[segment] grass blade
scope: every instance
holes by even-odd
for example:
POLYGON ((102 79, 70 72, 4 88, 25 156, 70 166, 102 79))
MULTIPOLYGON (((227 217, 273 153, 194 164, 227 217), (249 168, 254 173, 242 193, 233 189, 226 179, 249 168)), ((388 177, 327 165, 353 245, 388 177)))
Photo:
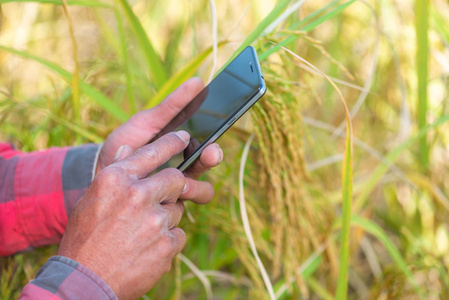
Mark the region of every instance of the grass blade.
POLYGON ((279 15, 283 12, 290 2, 290 0, 280 0, 279 2, 272 10, 256 27, 248 36, 231 57, 223 66, 218 73, 222 71, 241 51, 252 43, 262 35, 262 34, 271 23, 275 21, 279 15))
POLYGON ((301 20, 290 27, 290 29, 294 30, 295 29, 300 28, 303 24, 308 22, 308 21, 313 19, 327 10, 334 6, 338 4, 341 0, 333 0, 325 6, 309 14, 301 20))
MULTIPOLYGON (((123 110, 104 94, 96 89, 92 86, 85 82, 80 79, 79 85, 81 91, 115 117, 121 121, 126 121, 129 117, 123 110)), ((40 57, 35 56, 26 52, 17 50, 12 48, 0 45, 0 49, 24 58, 33 60, 45 66, 51 70, 59 74, 62 78, 68 82, 72 82, 72 74, 68 71, 56 64, 40 57)))
POLYGON ((89 141, 96 143, 101 143, 104 139, 101 137, 65 119, 60 117, 51 111, 45 110, 35 105, 28 103, 24 101, 20 101, 11 96, 9 93, 0 89, 0 94, 2 94, 10 100, 18 105, 32 109, 33 112, 39 112, 48 117, 54 121, 66 127, 89 141))
POLYGON ((160 57, 156 52, 145 31, 142 25, 130 6, 126 0, 118 0, 130 24, 136 35, 137 39, 148 65, 148 70, 155 85, 158 90, 166 81, 168 77, 163 63, 160 57))
POLYGON ((251 251, 255 258, 271 300, 277 299, 274 292, 273 286, 266 270, 258 254, 257 250, 252 233, 247 211, 244 190, 244 174, 245 164, 247 159, 251 144, 255 136, 254 132, 248 139, 244 148, 240 163, 239 178, 239 199, 241 216, 245 234, 247 238, 250 245, 251 251))
POLYGON ((123 25, 122 18, 118 9, 114 9, 117 21, 117 25, 119 33, 120 39, 119 37, 120 50, 123 61, 123 65, 125 69, 126 79, 126 87, 127 91, 128 99, 130 106, 131 114, 134 114, 136 111, 136 106, 133 88, 132 74, 131 73, 129 60, 128 56, 127 47, 123 25))
MULTIPOLYGON (((416 58, 417 68, 416 68, 418 84, 417 98, 418 100, 417 112, 418 116, 418 128, 421 129, 427 124, 427 89, 428 67, 428 0, 416 0, 415 5, 415 18, 416 16, 415 26, 417 47, 416 58)), ((427 170, 429 162, 429 155, 430 149, 427 140, 427 135, 425 135, 420 138, 419 145, 419 159, 422 170, 427 170)))
POLYGON ((185 265, 186 264, 190 270, 194 273, 201 282, 205 288, 206 294, 208 300, 212 300, 213 299, 213 295, 211 285, 209 280, 205 274, 186 257, 181 253, 177 255, 185 265))
POLYGON ((66 0, 61 0, 62 6, 67 19, 70 35, 72 46, 74 66, 74 70, 73 72, 71 86, 72 84, 72 98, 73 114, 75 122, 77 122, 81 119, 80 104, 79 80, 79 69, 78 52, 76 40, 74 32, 72 20, 69 12, 68 7, 66 0))
MULTIPOLYGON (((110 8, 114 7, 110 4, 99 1, 83 0, 68 0, 66 5, 80 6, 89 7, 110 8)), ((7 3, 15 2, 26 3, 38 3, 45 4, 62 5, 62 2, 59 0, 0 0, 0 4, 7 3)))
POLYGON ((356 211, 362 208, 374 188, 388 169, 405 149, 409 149, 413 143, 419 140, 429 132, 434 129, 446 122, 449 121, 449 115, 445 115, 436 120, 434 123, 427 125, 414 135, 391 151, 384 159, 384 163, 385 162, 389 164, 380 164, 372 173, 371 177, 367 181, 362 189, 361 193, 356 200, 354 210, 356 211))
MULTIPOLYGON (((351 0, 342 4, 337 7, 304 27, 299 29, 303 31, 308 32, 315 28, 319 25, 330 19, 335 17, 341 13, 345 9, 357 0, 351 0)), ((281 49, 280 45, 281 46, 286 46, 295 41, 299 37, 296 35, 290 35, 288 38, 263 53, 259 54, 259 60, 262 61, 272 54, 281 49)))
POLYGON ((352 224, 360 227, 377 238, 384 246, 390 255, 393 260, 414 287, 416 292, 421 296, 421 291, 413 276, 413 275, 409 269, 407 264, 394 244, 385 232, 377 224, 370 220, 363 218, 359 216, 353 216, 351 220, 352 224))
POLYGON ((441 38, 447 46, 448 44, 449 46, 449 27, 446 21, 439 11, 433 6, 431 6, 430 9, 430 15, 432 23, 432 24, 435 29, 439 34, 441 38))
MULTIPOLYGON (((190 62, 183 68, 175 74, 160 88, 155 96, 149 101, 145 107, 147 109, 152 107, 158 104, 168 95, 174 90, 181 84, 194 75, 197 70, 208 56, 212 53, 213 49, 214 48, 210 47, 198 55, 190 62)), ((218 43, 217 47, 221 47, 227 43, 227 40, 222 42, 218 43)))

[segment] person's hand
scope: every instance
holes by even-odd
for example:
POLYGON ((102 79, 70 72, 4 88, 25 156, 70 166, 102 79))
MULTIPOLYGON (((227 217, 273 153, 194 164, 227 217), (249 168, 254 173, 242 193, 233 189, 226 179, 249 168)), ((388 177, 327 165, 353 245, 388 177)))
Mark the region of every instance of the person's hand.
MULTIPOLYGON (((152 288, 159 279, 170 269, 172 260, 184 247, 186 238, 185 233, 177 227, 184 210, 183 202, 178 200, 186 197, 186 186, 191 185, 190 190, 195 190, 194 180, 186 178, 179 170, 172 168, 165 169, 149 177, 146 177, 173 156, 185 149, 189 141, 189 134, 184 131, 170 133, 153 142, 134 151, 128 146, 122 147, 110 165, 99 172, 85 194, 76 205, 60 245, 58 254, 72 259, 86 266, 107 282, 120 299, 136 299, 152 288)), ((203 201, 208 202, 213 194, 203 191, 198 194, 203 201)))
MULTIPOLYGON (((102 148, 97 165, 96 174, 112 162, 116 153, 120 146, 124 145, 128 145, 134 150, 143 146, 153 139, 159 132, 163 128, 202 90, 204 85, 200 78, 192 78, 179 87, 157 106, 151 109, 145 110, 135 114, 125 123, 117 128, 107 137, 102 148)), ((218 165, 221 161, 223 157, 223 153, 220 147, 214 143, 205 148, 200 157, 185 173, 186 176, 196 179, 203 173, 209 169, 218 165)), ((202 203, 201 199, 196 199, 195 189, 189 192, 191 186, 188 186, 186 195, 196 202, 202 203)))

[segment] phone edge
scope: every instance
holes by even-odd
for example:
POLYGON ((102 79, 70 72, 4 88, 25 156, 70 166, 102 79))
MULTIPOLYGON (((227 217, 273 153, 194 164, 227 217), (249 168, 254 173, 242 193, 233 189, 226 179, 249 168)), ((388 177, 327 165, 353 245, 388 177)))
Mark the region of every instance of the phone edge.
POLYGON ((204 149, 209 145, 215 142, 237 121, 264 95, 267 89, 258 58, 257 53, 254 47, 248 46, 251 50, 255 61, 257 66, 256 70, 260 81, 260 86, 257 92, 242 106, 232 115, 227 119, 223 126, 216 131, 208 140, 204 141, 202 146, 200 147, 178 166, 177 169, 183 172, 188 168, 197 160, 204 149))

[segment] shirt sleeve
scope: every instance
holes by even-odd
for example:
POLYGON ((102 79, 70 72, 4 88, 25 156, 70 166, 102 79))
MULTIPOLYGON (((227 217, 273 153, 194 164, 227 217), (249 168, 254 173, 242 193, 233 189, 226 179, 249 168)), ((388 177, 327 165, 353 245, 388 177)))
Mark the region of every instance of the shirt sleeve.
POLYGON ((77 147, 53 148, 43 151, 25 153, 15 150, 10 144, 0 144, 0 256, 7 256, 31 248, 52 244, 59 243, 67 225, 69 217, 78 199, 84 194, 92 179, 92 173, 99 145, 90 144, 77 147))
POLYGON ((106 300, 118 299, 113 291, 104 281, 88 268, 66 257, 58 256, 53 256, 39 271, 34 280, 27 284, 23 290, 19 300, 33 300, 35 299, 44 300, 85 299, 106 300))

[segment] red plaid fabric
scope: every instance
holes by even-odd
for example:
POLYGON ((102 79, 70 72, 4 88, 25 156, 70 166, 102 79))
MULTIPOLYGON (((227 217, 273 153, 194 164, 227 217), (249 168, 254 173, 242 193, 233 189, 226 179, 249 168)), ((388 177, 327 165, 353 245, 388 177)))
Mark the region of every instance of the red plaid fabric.
MULTIPOLYGON (((15 150, 11 145, 0 143, 0 256, 6 256, 35 247, 59 243, 67 225, 70 214, 79 198, 83 195, 91 181, 93 167, 98 146, 90 144, 78 147, 53 148, 43 151, 25 153, 15 150)), ((33 281, 26 286, 20 299, 116 299, 115 295, 105 282, 85 267, 70 259, 58 256, 49 260, 40 270, 33 281)))
POLYGON ((71 299, 96 300, 113 300, 117 299, 116 295, 108 285, 94 273, 84 266, 68 258, 60 256, 56 256, 51 258, 39 271, 35 279, 24 288, 21 295, 20 300, 32 300, 36 299, 51 300, 71 299))

